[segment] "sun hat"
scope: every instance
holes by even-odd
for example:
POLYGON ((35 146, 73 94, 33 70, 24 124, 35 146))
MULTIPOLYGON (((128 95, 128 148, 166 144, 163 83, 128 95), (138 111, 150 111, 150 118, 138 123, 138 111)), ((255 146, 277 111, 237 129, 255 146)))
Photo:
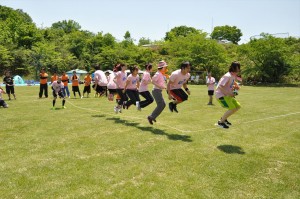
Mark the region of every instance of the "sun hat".
POLYGON ((163 61, 159 61, 158 65, 158 69, 160 69, 164 67, 167 67, 168 66, 166 62, 162 60, 163 61))

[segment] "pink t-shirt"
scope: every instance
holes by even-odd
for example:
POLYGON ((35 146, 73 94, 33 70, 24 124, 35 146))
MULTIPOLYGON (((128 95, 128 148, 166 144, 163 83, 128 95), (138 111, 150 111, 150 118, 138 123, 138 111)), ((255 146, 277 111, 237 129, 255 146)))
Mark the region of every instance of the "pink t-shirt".
POLYGON ((117 87, 116 88, 116 83, 113 81, 115 77, 115 73, 114 72, 112 73, 108 76, 108 81, 107 88, 110 89, 116 89, 117 87))
POLYGON ((184 75, 181 73, 181 69, 179 69, 171 73, 171 75, 169 79, 170 81, 170 90, 179 89, 181 88, 183 84, 187 82, 190 77, 190 73, 188 73, 184 75))
POLYGON ((140 92, 148 91, 148 84, 152 83, 151 82, 151 77, 149 72, 147 71, 146 70, 143 74, 141 82, 139 89, 139 93, 140 92))
POLYGON ((231 91, 232 93, 232 88, 234 84, 235 79, 235 75, 234 77, 230 72, 227 72, 220 80, 217 86, 215 94, 217 99, 218 98, 225 96, 225 95, 221 90, 219 87, 222 86, 223 86, 223 87, 226 91, 230 93, 231 91))
POLYGON ((129 82, 126 89, 133 90, 137 90, 137 84, 139 81, 139 75, 134 76, 131 74, 127 77, 127 81, 129 81, 129 82))
POLYGON ((153 77, 152 78, 152 82, 154 86, 154 89, 159 89, 161 90, 162 88, 166 88, 165 83, 165 79, 162 73, 158 71, 157 71, 153 77), (156 86, 157 85, 159 86, 156 86))
POLYGON ((99 85, 100 86, 107 86, 108 80, 107 82, 107 78, 104 72, 100 70, 96 70, 98 71, 95 71, 94 75, 95 83, 99 85))
POLYGON ((119 71, 116 73, 115 79, 116 81, 117 88, 122 89, 124 89, 127 78, 127 74, 125 72, 119 71))
POLYGON ((208 90, 214 90, 214 88, 215 78, 213 77, 209 77, 211 78, 207 78, 207 82, 206 82, 208 85, 208 90))
POLYGON ((58 81, 54 81, 52 84, 52 88, 54 89, 55 93, 57 93, 62 90, 63 87, 64 89, 64 85, 63 82, 59 83, 56 82, 58 81))

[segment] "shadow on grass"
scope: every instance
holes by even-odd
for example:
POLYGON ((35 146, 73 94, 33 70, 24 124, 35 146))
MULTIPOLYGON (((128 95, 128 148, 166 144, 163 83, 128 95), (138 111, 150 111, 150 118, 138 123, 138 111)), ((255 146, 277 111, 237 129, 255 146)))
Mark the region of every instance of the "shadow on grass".
POLYGON ((242 148, 238 146, 228 145, 219 145, 221 146, 216 147, 220 150, 226 153, 231 154, 241 154, 241 155, 245 154, 245 153, 242 148))
POLYGON ((112 120, 116 123, 118 124, 122 124, 126 126, 132 126, 137 128, 143 131, 143 132, 146 131, 150 132, 153 134, 158 135, 162 135, 167 136, 168 139, 173 140, 175 141, 180 140, 184 142, 192 142, 191 137, 191 136, 186 135, 174 134, 170 134, 166 133, 162 130, 156 128, 150 127, 145 127, 137 126, 140 124, 136 122, 129 122, 129 121, 118 118, 107 118, 107 120, 112 120))
POLYGON ((92 115, 92 117, 105 117, 105 115, 101 114, 97 114, 99 115, 92 115))

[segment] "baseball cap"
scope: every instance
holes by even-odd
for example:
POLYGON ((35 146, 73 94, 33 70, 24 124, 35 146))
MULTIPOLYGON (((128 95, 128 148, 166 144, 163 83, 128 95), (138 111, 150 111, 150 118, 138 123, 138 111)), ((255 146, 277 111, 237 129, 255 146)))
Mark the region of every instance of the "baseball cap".
POLYGON ((160 69, 164 67, 168 66, 166 62, 162 60, 163 61, 159 61, 158 65, 158 69, 160 69))

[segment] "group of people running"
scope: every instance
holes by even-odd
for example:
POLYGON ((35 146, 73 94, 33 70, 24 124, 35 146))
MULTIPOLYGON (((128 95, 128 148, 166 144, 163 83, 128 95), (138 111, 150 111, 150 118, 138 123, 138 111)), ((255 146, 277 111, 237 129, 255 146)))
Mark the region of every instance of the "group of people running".
MULTIPOLYGON (((116 105, 114 108, 114 113, 122 113, 122 109, 127 109, 134 104, 139 111, 149 105, 155 100, 156 106, 150 115, 146 116, 148 121, 152 126, 157 118, 162 112, 167 105, 163 97, 163 90, 167 91, 169 101, 168 106, 170 111, 178 113, 177 105, 189 99, 188 97, 191 93, 187 85, 190 76, 191 64, 188 62, 182 62, 179 69, 172 72, 168 81, 166 77, 167 65, 166 61, 159 61, 157 65, 157 71, 151 78, 151 73, 153 68, 153 64, 146 64, 141 80, 138 73, 140 69, 136 65, 129 67, 130 73, 128 76, 126 72, 127 66, 124 64, 116 64, 113 68, 113 72, 107 75, 101 70, 99 66, 95 67, 94 82, 93 89, 98 93, 103 94, 106 89, 109 91, 108 99, 113 100, 116 95, 116 105), (151 94, 148 88, 148 84, 153 84, 153 88, 151 94), (141 95, 144 99, 140 99, 141 95)), ((222 77, 218 83, 215 94, 218 102, 227 110, 216 124, 223 128, 228 128, 232 124, 226 119, 240 109, 240 103, 235 99, 236 94, 235 87, 237 78, 240 71, 240 63, 235 61, 231 63, 228 72, 222 77)), ((51 77, 51 86, 53 93, 52 109, 55 109, 57 97, 62 98, 62 108, 65 108, 65 101, 66 97, 70 97, 70 93, 68 87, 69 78, 64 71, 60 77, 55 74, 51 77)), ((48 75, 43 68, 40 74, 40 88, 39 97, 41 98, 44 90, 46 99, 48 97, 47 84, 48 75)), ((79 97, 82 98, 79 88, 79 79, 75 70, 71 78, 72 84, 72 90, 75 98, 78 91, 79 97)), ((86 92, 88 96, 91 91, 92 78, 88 72, 84 79, 84 87, 83 96, 86 92)), ((208 106, 212 104, 212 96, 214 92, 211 86, 214 82, 209 74, 207 84, 209 88, 208 94, 210 99, 208 106)))

